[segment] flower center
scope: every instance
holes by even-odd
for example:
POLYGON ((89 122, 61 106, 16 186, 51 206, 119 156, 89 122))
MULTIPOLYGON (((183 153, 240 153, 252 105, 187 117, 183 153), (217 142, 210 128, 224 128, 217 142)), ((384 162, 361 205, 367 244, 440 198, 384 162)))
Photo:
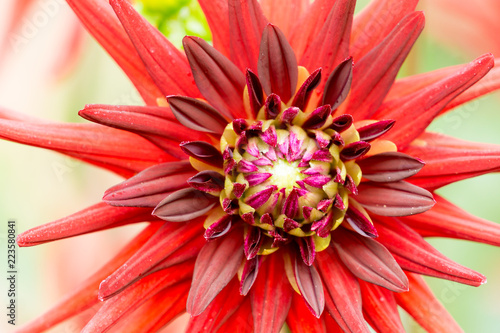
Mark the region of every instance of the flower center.
POLYGON ((282 159, 278 159, 272 166, 264 166, 261 168, 264 172, 272 175, 269 179, 270 183, 275 185, 279 188, 284 188, 288 194, 295 187, 299 186, 299 182, 306 178, 306 174, 300 173, 306 168, 300 168, 298 165, 298 161, 290 162, 282 159))

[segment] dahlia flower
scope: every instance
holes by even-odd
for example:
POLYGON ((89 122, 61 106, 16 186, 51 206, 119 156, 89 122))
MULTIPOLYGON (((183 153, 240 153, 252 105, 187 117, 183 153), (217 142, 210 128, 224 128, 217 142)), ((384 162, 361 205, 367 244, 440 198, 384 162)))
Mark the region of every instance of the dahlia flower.
POLYGON ((470 63, 396 81, 397 72, 424 26, 424 14, 415 10, 418 1, 373 1, 354 18, 354 0, 288 0, 199 0, 213 34, 213 46, 198 37, 184 37, 184 52, 178 50, 125 0, 67 0, 84 25, 125 71, 143 98, 146 106, 86 105, 78 114, 96 124, 51 124, 9 113, 0 120, 0 135, 5 139, 55 150, 119 174, 128 179, 105 192, 103 201, 60 220, 26 231, 17 238, 19 246, 29 246, 146 220, 150 224, 103 267, 57 306, 21 330, 27 332, 41 331, 89 308, 96 313, 82 331, 154 332, 169 324, 176 316, 187 311, 190 315, 187 332, 279 332, 286 323, 291 332, 369 332, 369 326, 379 332, 404 332, 397 307, 402 307, 428 332, 461 332, 460 328, 433 295, 421 275, 432 276, 474 286, 486 283, 486 277, 447 258, 425 241, 424 236, 453 237, 500 246, 499 225, 470 215, 433 191, 447 184, 500 169, 500 146, 468 142, 425 130, 433 119, 472 99, 498 88, 500 83, 492 54, 485 54, 470 63), (473 85, 490 72, 487 84, 473 85))

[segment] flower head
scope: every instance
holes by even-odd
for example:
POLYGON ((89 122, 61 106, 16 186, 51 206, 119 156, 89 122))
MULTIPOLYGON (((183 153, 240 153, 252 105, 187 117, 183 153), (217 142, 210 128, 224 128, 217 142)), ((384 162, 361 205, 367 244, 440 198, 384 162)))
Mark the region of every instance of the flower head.
POLYGON ((469 239, 499 245, 499 225, 472 217, 434 193, 441 185, 500 169, 500 147, 469 143, 424 130, 436 116, 463 102, 497 88, 500 82, 496 79, 485 89, 468 89, 494 67, 493 55, 487 54, 466 65, 395 81, 399 68, 424 26, 423 13, 414 11, 417 1, 374 1, 353 20, 355 1, 292 1, 290 7, 276 8, 280 1, 226 0, 200 1, 212 30, 214 46, 197 37, 184 37, 184 56, 124 0, 110 0, 111 7, 98 0, 68 1, 90 31, 126 71, 148 106, 87 105, 79 114, 86 119, 111 127, 76 125, 50 128, 29 122, 20 129, 18 120, 4 120, 0 125, 4 138, 51 148, 114 171, 128 179, 106 191, 102 202, 64 219, 20 234, 18 243, 25 246, 140 221, 151 221, 150 225, 86 285, 71 296, 71 306, 61 305, 30 328, 53 324, 99 302, 105 301, 83 331, 105 330, 113 326, 155 331, 186 310, 192 315, 187 331, 229 331, 237 325, 242 331, 279 332, 285 321, 293 332, 335 330, 369 332, 367 324, 382 332, 403 331, 396 306, 406 309, 426 330, 455 332, 460 329, 432 295, 420 275, 429 275, 476 286, 486 282, 485 277, 446 258, 421 238, 428 234, 469 239), (83 132, 93 139, 92 149, 82 150, 77 143, 83 132), (92 285, 100 281, 98 292, 92 285))

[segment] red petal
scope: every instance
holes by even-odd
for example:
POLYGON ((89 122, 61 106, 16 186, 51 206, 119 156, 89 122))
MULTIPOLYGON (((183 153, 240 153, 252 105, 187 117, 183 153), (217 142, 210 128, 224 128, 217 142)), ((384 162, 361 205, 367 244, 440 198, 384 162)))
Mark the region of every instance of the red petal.
POLYGON ((458 333, 463 332, 462 330, 443 306, 435 297, 430 289, 425 282, 423 278, 416 274, 408 273, 408 277, 410 281, 410 291, 406 293, 395 294, 396 299, 398 304, 416 320, 424 329, 430 333, 458 333))
POLYGON ((227 118, 247 118, 243 104, 243 92, 245 84, 245 77, 241 71, 231 62, 218 51, 203 40, 197 37, 184 37, 183 43, 191 68, 196 84, 202 94, 208 102, 227 118))
POLYGON ((214 332, 219 331, 220 326, 230 318, 242 305, 246 298, 238 294, 238 284, 237 279, 233 279, 215 298, 205 311, 200 314, 201 315, 191 317, 187 327, 186 332, 214 332))
POLYGON ((299 64, 310 70, 314 70, 320 67, 322 68, 324 80, 322 84, 320 84, 319 89, 322 89, 324 83, 334 69, 345 59, 349 56, 349 49, 350 35, 352 24, 352 19, 355 5, 355 1, 349 0, 336 0, 320 31, 316 33, 307 46, 303 54, 300 58, 299 64))
POLYGON ((357 162, 363 173, 363 177, 369 180, 377 182, 393 182, 405 179, 418 173, 423 168, 425 164, 422 160, 414 158, 414 157, 402 153, 396 152, 390 152, 386 153, 382 153, 371 156, 357 162))
POLYGON ((190 141, 188 142, 181 142, 181 148, 184 153, 192 157, 210 165, 220 168, 222 168, 223 164, 223 159, 222 155, 213 145, 203 141, 190 141))
POLYGON ((432 209, 425 213, 405 218, 403 222, 423 236, 428 236, 449 237, 470 240, 490 244, 496 246, 500 246, 500 224, 485 220, 475 216, 465 211, 435 194, 436 204, 432 209))
POLYGON ((206 244, 199 253, 196 263, 193 275, 193 279, 187 302, 187 312, 194 316, 201 314, 209 305, 219 293, 229 282, 234 276, 239 268, 244 257, 243 249, 242 234, 237 229, 222 238, 218 238, 206 244))
POLYGON ((445 185, 461 180, 500 170, 500 145, 477 143, 457 139, 442 134, 425 132, 402 151, 412 156, 420 158, 425 161, 426 165, 417 175, 408 180, 415 185, 431 190, 434 190, 445 185))
MULTIPOLYGON (((317 87, 321 80, 321 73, 323 69, 319 68, 310 74, 310 75, 304 82, 298 90, 291 105, 300 109, 305 110, 306 107, 311 95, 316 87, 317 87)), ((328 103, 323 103, 324 104, 330 104, 328 103)))
POLYGON ((385 139, 393 141, 400 148, 407 145, 421 134, 430 123, 448 103, 483 77, 493 66, 494 60, 492 54, 486 54, 467 65, 463 66, 461 70, 450 76, 407 96, 386 101, 373 116, 376 119, 391 119, 396 121, 393 129, 385 135, 385 139), (418 115, 414 112, 418 109, 418 115))
POLYGON ((134 134, 93 124, 64 124, 43 122, 31 123, 0 119, 0 138, 20 143, 53 150, 78 158, 82 159, 127 176, 132 172, 141 170, 149 165, 172 160, 170 156, 146 140, 134 134))
POLYGON ((97 296, 99 283, 107 276, 120 266, 156 232, 160 226, 157 222, 145 228, 142 232, 131 241, 114 257, 91 276, 82 283, 55 306, 50 310, 41 316, 19 329, 19 332, 40 332, 50 328, 67 319, 93 306, 98 306, 99 302, 97 296))
POLYGON ((144 65, 113 11, 108 2, 104 0, 67 0, 68 3, 87 29, 93 36, 106 50, 117 63, 124 71, 131 80, 145 101, 149 105, 156 105, 156 99, 163 95, 152 79, 149 75, 144 65))
POLYGON ((117 294, 138 280, 156 271, 155 267, 180 248, 185 244, 191 242, 197 237, 201 237, 202 231, 200 226, 202 221, 199 220, 194 222, 180 225, 173 223, 166 223, 139 249, 122 266, 101 282, 99 289, 99 300, 105 300, 117 294))
MULTIPOLYGON (((286 320, 287 324, 292 332, 297 333, 311 333, 330 332, 326 330, 326 326, 322 318, 319 319, 313 316, 303 300, 297 293, 293 293, 292 303, 286 320)), ((324 316, 328 314, 324 314, 324 316)))
MULTIPOLYGON (((424 24, 424 17, 422 12, 415 12, 404 17, 385 39, 381 43, 362 58, 357 61, 353 70, 353 82, 348 102, 349 113, 353 114, 356 119, 362 119, 371 118, 371 116, 378 108, 389 91, 400 68, 407 55, 423 28, 424 24)), ((388 116, 382 118, 398 120, 388 116)))
POLYGON ((229 57, 230 51, 230 41, 228 9, 228 0, 197 0, 204 13, 212 34, 214 47, 220 52, 227 57, 229 57))
POLYGON ((316 262, 315 264, 322 278, 323 284, 325 288, 325 296, 326 308, 331 316, 332 316, 344 332, 366 333, 370 332, 363 317, 361 295, 358 281, 341 263, 339 258, 331 248, 328 248, 323 251, 317 253, 316 262))
POLYGON ((377 219, 377 227, 379 231, 379 236, 378 241, 384 245, 392 254, 400 266, 405 270, 458 282, 474 286, 478 286, 485 283, 486 279, 483 275, 456 263, 447 258, 429 244, 419 235, 414 231, 403 223, 396 219, 386 219, 377 219))
POLYGON ((103 332, 115 325, 123 317, 140 306, 146 301, 166 288, 170 288, 180 282, 185 281, 190 278, 193 268, 193 261, 189 261, 155 273, 154 273, 143 278, 116 296, 106 301, 93 318, 87 324, 82 331, 86 333, 95 332, 103 332))
POLYGON ((278 95, 286 104, 294 94, 296 90, 298 75, 297 62, 294 51, 291 47, 286 38, 280 29, 270 24, 264 30, 260 46, 258 65, 258 72, 263 88, 267 95, 273 93, 278 95))
POLYGON ((164 220, 171 222, 185 222, 201 216, 207 213, 216 205, 219 198, 192 188, 186 188, 177 191, 171 194, 159 203, 153 211, 152 214, 164 220))
POLYGON ((254 333, 254 327, 253 323, 251 303, 249 298, 247 297, 241 305, 224 323, 219 329, 218 332, 244 333, 254 333))
MULTIPOLYGON (((348 58, 342 62, 332 71, 327 80, 325 84, 323 93, 322 104, 330 104, 333 110, 337 109, 343 102, 346 98, 350 90, 352 82, 353 66, 352 58, 348 58)), ((338 126, 336 123, 334 126, 338 126)))
POLYGON ((360 281, 360 286, 362 294, 363 307, 363 311, 366 319, 372 328, 381 333, 404 333, 405 331, 403 327, 394 295, 391 291, 364 281, 360 281))
POLYGON ((295 24, 295 20, 299 17, 308 9, 309 5, 309 0, 262 0, 260 1, 262 9, 269 21, 280 28, 287 37, 295 24))
POLYGON ((389 251, 382 245, 376 241, 341 228, 340 228, 333 233, 333 238, 332 243, 340 258, 348 269, 356 276, 360 279, 386 288, 395 292, 408 291, 408 281, 404 273, 394 259, 389 251))
POLYGON ((293 291, 290 286, 285 276, 285 270, 282 256, 278 253, 267 256, 260 267, 259 274, 250 292, 250 295, 255 333, 276 333, 280 332, 287 316, 292 300, 293 291))
POLYGON ((177 94, 193 97, 199 97, 200 95, 191 77, 190 69, 185 57, 177 48, 166 39, 163 35, 135 10, 129 2, 125 0, 110 0, 110 3, 128 34, 138 53, 145 65, 149 73, 164 96, 177 94))
POLYGON ((406 15, 413 12, 419 0, 407 0, 403 1, 397 0, 373 0, 359 13, 354 17, 353 26, 351 34, 351 38, 352 42, 350 48, 350 53, 355 60, 360 59, 381 42, 406 15))
POLYGON ((36 227, 18 235, 17 241, 19 246, 25 247, 37 245, 52 241, 115 227, 127 224, 156 219, 150 215, 152 209, 131 207, 113 207, 101 202, 68 216, 47 224, 36 227))
POLYGON ((364 208, 376 214, 384 216, 404 216, 416 214, 424 212, 430 209, 434 206, 435 202, 431 193, 419 187, 403 181, 388 183, 364 182, 359 185, 359 193, 355 200, 362 204, 364 208))
POLYGON ((236 0, 228 0, 229 16, 230 46, 230 60, 244 72, 247 68, 253 71, 257 71, 257 62, 262 32, 268 23, 257 0, 250 0, 246 1, 236 0))

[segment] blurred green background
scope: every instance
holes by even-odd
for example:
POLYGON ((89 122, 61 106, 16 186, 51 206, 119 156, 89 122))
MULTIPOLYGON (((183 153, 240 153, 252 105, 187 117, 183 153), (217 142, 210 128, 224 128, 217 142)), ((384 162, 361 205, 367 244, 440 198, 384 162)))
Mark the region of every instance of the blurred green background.
MULTIPOLYGON (((83 122, 76 114, 86 103, 124 104, 141 104, 140 99, 128 80, 121 71, 96 43, 83 32, 65 2, 53 0, 50 8, 35 0, 21 25, 26 36, 29 23, 36 28, 29 31, 29 38, 15 40, 24 34, 6 34, 0 59, 0 106, 54 121, 83 122), (40 13, 44 13, 48 20, 42 22, 40 13), (65 48, 74 50, 64 57, 65 48)), ((1 162, 0 167, 0 224, 1 258, 5 257, 6 225, 7 219, 16 219, 18 233, 69 214, 98 201, 107 188, 122 180, 116 176, 55 153, 8 142, 0 141, 1 162)), ((119 250, 122 244, 138 230, 141 226, 130 226, 61 241, 32 248, 18 249, 18 322, 23 323, 39 315, 119 250)), ((488 284, 476 288, 431 278, 427 279, 438 297, 466 332, 498 333, 500 313, 500 271, 499 258, 500 250, 491 246, 450 239, 430 239, 429 241, 448 257, 487 276, 488 284)), ((467 140, 500 144, 500 114, 499 109, 500 95, 495 93, 468 104, 455 111, 455 118, 443 117, 431 124, 431 129, 467 140)), ((198 5, 191 0, 145 0, 137 4, 137 8, 178 46, 185 34, 197 35, 209 40, 210 35, 198 5)), ((498 174, 492 174, 450 185, 437 192, 471 213, 496 222, 500 222, 500 207, 497 203, 500 189, 500 178, 498 174)), ((401 72, 404 76, 471 61, 476 56, 436 38, 430 30, 426 28, 401 72)), ((74 322, 62 323, 54 332, 75 332, 82 317, 74 322)), ((404 316, 408 332, 424 332, 411 319, 404 316)), ((0 281, 0 305, 6 301, 6 282, 3 277, 0 281)), ((0 5, 0 13, 9 13, 15 2, 10 0, 0 5)), ((12 328, 1 319, 0 330, 10 332, 12 328)), ((430 1, 422 1, 423 10, 432 10, 430 1)), ((369 1, 358 0, 358 11, 369 1)), ((0 29, 7 30, 8 20, 3 20, 0 29)), ((5 272, 6 259, 1 259, 0 268, 5 272)))

